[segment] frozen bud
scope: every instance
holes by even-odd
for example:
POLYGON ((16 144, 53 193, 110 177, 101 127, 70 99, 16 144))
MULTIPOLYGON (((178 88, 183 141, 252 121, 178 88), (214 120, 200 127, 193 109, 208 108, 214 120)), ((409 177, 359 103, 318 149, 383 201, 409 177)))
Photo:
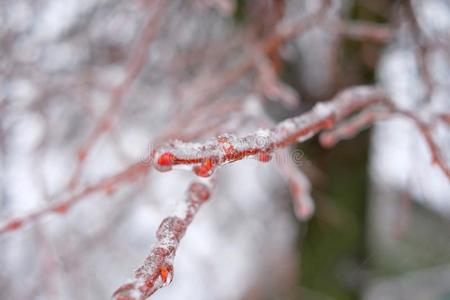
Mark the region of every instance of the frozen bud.
POLYGON ((211 158, 207 158, 200 164, 202 165, 196 166, 193 169, 193 170, 196 175, 202 177, 208 177, 212 175, 214 171, 215 167, 215 163, 213 159, 211 158))
POLYGON ((154 164, 156 169, 162 172, 170 171, 171 170, 176 158, 175 155, 169 152, 165 152, 159 155, 158 156, 158 152, 155 156, 155 164, 154 164))

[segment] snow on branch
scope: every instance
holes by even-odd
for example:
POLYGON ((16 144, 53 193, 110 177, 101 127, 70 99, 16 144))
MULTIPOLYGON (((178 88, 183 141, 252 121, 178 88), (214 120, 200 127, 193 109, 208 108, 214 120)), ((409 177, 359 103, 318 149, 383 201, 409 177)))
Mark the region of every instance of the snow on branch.
POLYGON ((376 86, 356 86, 344 90, 339 93, 330 101, 316 104, 312 110, 297 117, 288 119, 280 123, 271 129, 262 129, 243 137, 238 137, 230 134, 226 134, 215 137, 203 143, 187 143, 176 140, 162 146, 155 151, 153 158, 153 166, 160 171, 169 171, 175 166, 186 166, 193 165, 193 172, 199 176, 204 177, 211 176, 217 167, 249 157, 255 157, 262 162, 266 162, 270 160, 275 150, 286 147, 291 144, 304 141, 324 130, 329 130, 336 125, 337 129, 323 134, 321 141, 324 146, 331 146, 339 140, 350 137, 375 122, 387 117, 390 112, 407 118, 414 122, 424 137, 432 156, 433 163, 440 167, 450 181, 450 169, 446 164, 432 136, 431 127, 411 112, 398 109, 389 98, 383 89, 376 86), (352 113, 357 115, 346 120, 352 113), (340 126, 341 121, 345 121, 340 126))
POLYGON ((252 156, 263 162, 269 161, 274 151, 298 141, 304 141, 324 129, 330 129, 335 124, 354 112, 373 105, 387 101, 387 97, 382 89, 374 86, 358 86, 342 91, 331 101, 317 104, 312 110, 297 117, 285 120, 271 129, 261 129, 244 137, 239 137, 229 134, 222 135, 211 139, 203 143, 186 143, 179 141, 174 141, 157 149, 154 154, 153 163, 156 169, 163 171, 170 171, 174 165, 194 165, 193 170, 198 176, 209 177, 217 167, 252 156))
POLYGON ((135 271, 134 278, 117 289, 113 296, 114 300, 137 300, 146 299, 158 290, 171 282, 173 278, 173 261, 180 242, 193 219, 202 204, 210 198, 210 189, 206 184, 195 182, 190 185, 188 190, 186 199, 181 205, 181 215, 175 215, 165 218, 160 225, 156 233, 157 240, 152 249, 144 264, 135 271))

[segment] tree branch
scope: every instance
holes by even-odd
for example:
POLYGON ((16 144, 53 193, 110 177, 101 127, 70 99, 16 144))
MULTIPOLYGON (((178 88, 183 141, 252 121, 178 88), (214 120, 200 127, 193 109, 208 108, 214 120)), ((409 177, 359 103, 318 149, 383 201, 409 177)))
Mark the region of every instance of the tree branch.
POLYGON ((62 201, 55 201, 54 203, 47 206, 22 217, 13 218, 6 221, 4 225, 0 226, 0 235, 17 230, 30 223, 33 223, 50 214, 65 214, 75 205, 84 200, 88 197, 96 193, 103 192, 109 194, 115 190, 119 184, 128 181, 132 181, 141 176, 147 174, 152 165, 139 162, 128 167, 124 170, 112 176, 106 178, 94 184, 88 186, 64 200, 62 201))
POLYGON ((209 187, 201 183, 195 182, 190 185, 188 190, 186 199, 182 206, 183 211, 181 216, 174 215, 163 220, 156 233, 157 242, 153 246, 149 255, 142 266, 135 271, 134 277, 130 282, 126 283, 119 287, 113 295, 113 300, 139 300, 146 299, 158 290, 171 282, 173 278, 173 261, 180 242, 193 219, 202 204, 210 198, 210 191, 209 187))
POLYGON ((237 161, 250 156, 255 156, 261 161, 268 161, 273 151, 287 146, 297 141, 304 141, 324 129, 329 129, 337 122, 354 112, 373 105, 387 101, 387 97, 382 89, 372 86, 361 86, 348 89, 340 93, 331 101, 317 104, 311 111, 294 118, 288 119, 280 123, 272 129, 261 129, 256 132, 240 138, 229 134, 216 137, 204 143, 187 143, 174 141, 155 150, 153 162, 155 168, 161 171, 169 171, 173 166, 182 165, 194 165, 193 170, 197 175, 204 177, 210 176, 216 168, 227 163, 237 161))
POLYGON ((203 143, 186 143, 176 140, 166 145, 162 146, 154 152, 153 165, 158 171, 169 171, 175 166, 182 165, 186 166, 193 165, 193 172, 199 176, 204 177, 211 176, 217 167, 249 157, 255 157, 262 162, 269 161, 273 152, 278 149, 286 147, 295 142, 301 142, 310 138, 324 129, 330 129, 338 123, 342 121, 355 112, 362 111, 360 116, 352 118, 335 131, 335 136, 326 133, 322 138, 322 142, 326 147, 328 141, 330 145, 336 142, 329 139, 332 137, 338 139, 353 135, 360 130, 385 117, 385 113, 375 113, 373 110, 375 106, 381 106, 390 111, 408 118, 415 123, 423 135, 431 152, 433 160, 442 170, 450 181, 450 170, 444 161, 437 145, 433 140, 430 127, 411 112, 398 109, 382 89, 375 86, 357 86, 345 90, 339 93, 330 101, 316 104, 312 110, 297 117, 285 120, 271 129, 260 129, 256 132, 243 137, 227 134, 213 138, 203 143))
MULTIPOLYGON (((293 143, 305 141, 321 131, 335 127, 332 131, 323 133, 321 141, 324 146, 331 146, 339 140, 350 137, 380 119, 384 119, 389 111, 407 118, 415 123, 424 137, 432 157, 432 162, 438 166, 450 181, 450 169, 445 162, 439 149, 433 138, 431 127, 411 112, 397 109, 381 88, 374 86, 357 86, 345 90, 339 93, 330 101, 316 104, 312 110, 297 117, 285 120, 271 129, 262 129, 243 137, 227 134, 213 138, 203 143, 187 143, 176 140, 160 147, 149 156, 154 167, 160 171, 169 171, 176 166, 192 166, 193 171, 199 176, 206 177, 212 175, 215 169, 223 165, 249 157, 255 157, 262 162, 269 162, 274 151, 288 146, 293 143), (352 114, 357 112, 361 114, 348 118, 352 114), (381 107, 389 110, 373 110, 381 107)), ((63 201, 58 202, 21 218, 13 218, 0 227, 0 234, 17 230, 26 224, 34 222, 50 213, 65 213, 75 204, 91 194, 101 191, 108 191, 116 187, 119 183, 147 173, 152 165, 143 163, 136 163, 122 172, 87 187, 80 192, 63 201)), ((444 114, 444 120, 449 116, 444 114)))

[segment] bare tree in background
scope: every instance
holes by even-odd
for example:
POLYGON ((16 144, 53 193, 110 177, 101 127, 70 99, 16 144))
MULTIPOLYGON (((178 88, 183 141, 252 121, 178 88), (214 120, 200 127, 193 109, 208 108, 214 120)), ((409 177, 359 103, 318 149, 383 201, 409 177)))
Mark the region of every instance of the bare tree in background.
POLYGON ((283 290, 295 273, 293 246, 296 229, 282 190, 289 190, 295 216, 305 222, 315 212, 310 183, 303 170, 310 168, 299 149, 290 147, 319 135, 319 142, 327 148, 377 123, 373 142, 372 175, 377 185, 389 184, 422 197, 427 204, 449 215, 450 147, 450 4, 445 0, 384 2, 390 21, 384 24, 350 20, 348 9, 353 1, 312 0, 298 1, 271 0, 249 1, 214 0, 168 1, 55 1, 4 0, 0 5, 0 153, 0 299, 102 299, 112 296, 117 300, 155 298, 168 299, 258 299, 269 289, 283 290), (349 65, 346 72, 339 55, 344 40, 355 40, 365 47, 363 60, 378 72, 374 83, 355 75, 349 65), (286 65, 295 65, 298 82, 286 81, 286 65), (373 45, 383 48, 381 57, 370 51, 373 45), (270 107, 285 120, 275 121, 270 107), (177 277, 172 286, 156 292, 177 277), (321 100, 313 106, 306 99, 321 100), (416 143, 407 147, 402 139, 416 143))

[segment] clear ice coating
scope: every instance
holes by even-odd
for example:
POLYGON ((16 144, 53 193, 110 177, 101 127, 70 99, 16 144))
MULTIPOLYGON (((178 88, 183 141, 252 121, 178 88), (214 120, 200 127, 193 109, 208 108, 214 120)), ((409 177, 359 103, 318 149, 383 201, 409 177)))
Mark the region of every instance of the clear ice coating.
POLYGON ((187 143, 176 140, 162 147, 156 151, 154 159, 155 168, 160 171, 170 171, 174 165, 195 165, 191 168, 197 176, 206 177, 211 176, 216 168, 224 164, 242 159, 247 156, 257 155, 257 159, 263 162, 270 160, 270 156, 263 154, 269 154, 277 148, 286 146, 295 140, 301 142, 310 138, 319 131, 325 128, 331 128, 336 120, 345 116, 362 107, 370 100, 384 97, 384 93, 378 89, 367 86, 359 86, 342 92, 331 102, 316 104, 312 110, 297 117, 285 120, 272 129, 259 129, 252 134, 240 138, 230 134, 224 134, 210 139, 203 143, 187 143))
POLYGON ((264 162, 270 161, 272 152, 278 147, 288 145, 294 141, 289 139, 296 139, 300 142, 307 140, 324 127, 332 124, 332 120, 324 125, 319 126, 320 122, 325 122, 327 118, 331 118, 334 108, 332 103, 324 103, 315 105, 313 110, 298 117, 286 120, 282 122, 273 129, 258 129, 253 133, 240 138, 230 134, 224 134, 210 139, 203 143, 186 143, 176 140, 160 148, 155 152, 154 163, 156 169, 160 171, 168 171, 172 169, 174 165, 193 165, 192 169, 195 174, 201 177, 208 177, 212 175, 217 167, 235 161, 242 159, 248 156, 255 156, 259 161, 264 162))
POLYGON ((209 187, 206 184, 195 182, 190 185, 186 195, 186 199, 179 204, 173 215, 164 219, 161 223, 156 233, 157 242, 152 246, 152 250, 142 266, 137 269, 133 280, 122 285, 114 294, 115 299, 145 299, 161 288, 171 283, 174 275, 173 265, 173 261, 180 242, 193 218, 203 203, 209 199, 210 195, 209 187))

